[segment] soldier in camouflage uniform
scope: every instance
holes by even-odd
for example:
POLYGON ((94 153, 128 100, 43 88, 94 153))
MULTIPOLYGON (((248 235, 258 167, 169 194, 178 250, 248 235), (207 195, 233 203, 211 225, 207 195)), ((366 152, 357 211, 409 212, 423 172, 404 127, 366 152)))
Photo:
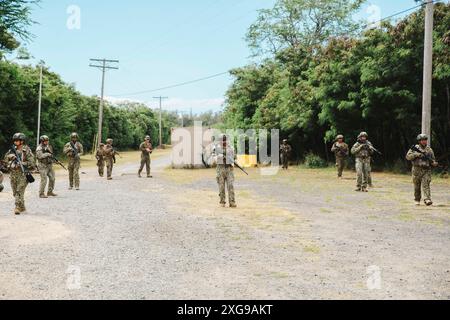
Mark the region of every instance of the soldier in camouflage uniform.
POLYGON ((98 171, 100 177, 103 177, 104 175, 105 160, 104 159, 104 148, 105 146, 102 142, 99 146, 98 150, 96 151, 96 155, 98 171))
POLYGON ((6 164, 4 161, 0 159, 0 191, 1 193, 4 189, 3 183, 4 179, 3 172, 7 173, 5 172, 7 171, 6 164))
POLYGON ((73 190, 74 184, 77 191, 80 187, 80 179, 79 172, 81 160, 81 155, 83 155, 83 148, 82 144, 78 140, 78 133, 71 133, 71 141, 66 144, 64 148, 64 153, 68 157, 69 161, 68 169, 69 173, 69 184, 70 182, 69 190, 73 190))
POLYGON ((107 180, 112 180, 112 174, 113 168, 115 161, 115 157, 117 154, 113 147, 113 139, 107 139, 106 144, 104 148, 104 158, 106 163, 107 171, 107 180))
POLYGON ((15 210, 14 212, 17 216, 26 211, 25 202, 25 191, 28 185, 27 179, 21 168, 19 161, 22 163, 25 170, 30 171, 35 168, 35 160, 31 150, 25 143, 26 138, 24 134, 18 133, 13 136, 14 147, 19 157, 18 160, 13 150, 11 148, 5 156, 5 160, 10 168, 10 178, 11 186, 15 200, 15 210))
POLYGON ((336 161, 336 165, 338 172, 338 178, 342 178, 343 172, 345 168, 346 164, 346 159, 349 155, 349 147, 344 141, 344 136, 342 135, 338 135, 335 141, 336 141, 333 145, 331 152, 335 153, 336 161))
POLYGON ((146 167, 147 177, 148 178, 152 178, 151 173, 151 155, 153 151, 153 147, 151 142, 151 138, 150 136, 146 136, 145 141, 140 145, 141 155, 141 163, 140 168, 138 172, 138 177, 141 178, 141 174, 144 168, 144 166, 146 167))
POLYGON ((229 145, 227 136, 223 135, 220 140, 221 143, 215 146, 213 153, 214 153, 217 159, 217 180, 219 187, 220 206, 226 207, 226 189, 228 189, 228 193, 229 201, 230 208, 237 208, 235 197, 234 184, 235 177, 234 176, 234 165, 236 158, 236 156, 233 148, 229 145))
POLYGON ((288 140, 286 139, 284 139, 282 144, 280 148, 280 154, 282 166, 283 169, 288 170, 289 164, 289 158, 292 151, 292 147, 288 144, 288 140))
POLYGON ((373 155, 374 151, 371 144, 368 140, 368 135, 366 132, 362 132, 358 137, 358 141, 351 150, 352 155, 356 157, 357 185, 356 191, 368 192, 368 185, 369 173, 371 170, 371 156, 373 155))
POLYGON ((435 160, 435 156, 433 151, 429 145, 428 147, 428 135, 422 134, 417 137, 418 143, 415 147, 422 152, 419 152, 411 149, 407 154, 406 159, 412 162, 413 166, 412 173, 415 192, 415 204, 419 206, 422 199, 422 188, 425 197, 424 201, 427 206, 431 206, 433 203, 431 199, 431 191, 430 186, 432 178, 432 167, 439 165, 435 160))
POLYGON ((39 194, 40 198, 56 197, 57 195, 53 192, 55 185, 55 172, 53 168, 54 157, 53 154, 53 149, 49 142, 49 137, 44 135, 45 136, 40 137, 41 144, 38 147, 36 151, 36 156, 39 170, 41 178, 39 194), (47 185, 47 179, 48 181, 48 191, 46 196, 45 189, 47 185))
MULTIPOLYGON (((0 191, 1 193, 4 189, 3 182, 4 179, 3 177, 3 173, 1 170, 0 173, 0 191)), ((0 165, 1 167, 1 163, 0 165)))

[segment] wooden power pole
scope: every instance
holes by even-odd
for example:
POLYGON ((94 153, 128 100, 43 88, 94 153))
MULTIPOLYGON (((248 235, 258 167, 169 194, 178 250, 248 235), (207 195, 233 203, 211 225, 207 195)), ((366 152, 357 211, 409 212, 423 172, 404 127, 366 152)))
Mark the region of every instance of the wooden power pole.
POLYGON ((434 4, 433 0, 429 0, 426 4, 425 13, 425 33, 424 56, 424 64, 423 87, 423 98, 422 121, 422 132, 428 135, 431 143, 431 126, 432 92, 433 61, 433 35, 434 13, 434 4))
POLYGON ((103 117, 104 95, 105 80, 105 76, 106 70, 115 69, 113 70, 118 70, 119 68, 115 66, 111 66, 110 64, 116 64, 120 62, 118 60, 96 59, 90 59, 91 62, 90 67, 98 68, 102 70, 102 75, 101 96, 99 108, 99 116, 98 131, 97 146, 98 148, 101 142, 102 144, 102 135, 103 117), (100 65, 96 64, 92 64, 95 63, 101 63, 100 65))

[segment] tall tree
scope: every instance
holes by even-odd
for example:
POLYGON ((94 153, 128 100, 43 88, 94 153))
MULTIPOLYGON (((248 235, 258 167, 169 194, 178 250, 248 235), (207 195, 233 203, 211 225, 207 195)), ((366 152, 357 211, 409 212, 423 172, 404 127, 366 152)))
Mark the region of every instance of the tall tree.
POLYGON ((247 36, 247 40, 255 55, 263 55, 268 53, 273 55, 278 53, 284 49, 290 48, 297 49, 300 47, 312 48, 314 44, 320 44, 327 40, 329 37, 343 35, 350 35, 359 30, 359 26, 353 19, 353 15, 361 6, 366 0, 278 0, 272 9, 266 9, 260 10, 259 15, 256 22, 250 26, 247 36))

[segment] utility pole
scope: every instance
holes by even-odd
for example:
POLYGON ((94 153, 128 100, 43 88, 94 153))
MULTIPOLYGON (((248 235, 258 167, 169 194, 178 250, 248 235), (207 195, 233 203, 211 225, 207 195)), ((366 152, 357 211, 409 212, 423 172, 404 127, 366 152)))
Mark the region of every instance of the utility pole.
POLYGON ((431 124, 432 90, 433 59, 433 35, 434 13, 434 5, 433 0, 429 0, 426 2, 425 15, 425 33, 424 56, 424 64, 423 87, 423 98, 422 121, 422 132, 428 135, 431 143, 431 124))
POLYGON ((163 144, 162 141, 162 101, 166 99, 168 99, 168 97, 164 97, 160 96, 158 97, 153 97, 154 99, 158 99, 159 101, 160 110, 159 119, 159 144, 161 148, 163 144))
POLYGON ((102 70, 102 77, 101 96, 99 108, 99 116, 98 131, 97 146, 98 148, 101 142, 102 144, 102 137, 103 117, 104 96, 105 78, 105 74, 107 70, 112 70, 112 69, 116 70, 120 69, 118 67, 113 65, 119 63, 119 61, 118 60, 96 59, 90 59, 91 63, 89 66, 91 67, 98 68, 102 70), (98 63, 102 63, 99 66, 98 63))
POLYGON ((40 142, 40 137, 41 117, 41 113, 42 101, 42 97, 43 77, 43 64, 41 61, 40 66, 40 73, 39 92, 38 111, 38 115, 37 134, 37 142, 36 147, 39 146, 40 142))

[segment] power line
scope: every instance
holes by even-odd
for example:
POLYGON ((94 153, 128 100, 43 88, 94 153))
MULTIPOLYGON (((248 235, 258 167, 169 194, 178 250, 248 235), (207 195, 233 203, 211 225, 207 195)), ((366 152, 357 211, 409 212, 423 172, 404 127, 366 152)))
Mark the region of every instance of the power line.
POLYGON ((229 71, 228 71, 216 74, 202 78, 197 79, 181 83, 168 86, 160 88, 148 90, 137 92, 123 94, 115 95, 111 95, 112 97, 116 97, 131 96, 140 95, 155 92, 169 89, 183 86, 215 78, 222 76, 229 73, 229 71))
MULTIPOLYGON (((114 97, 135 96, 165 90, 179 87, 215 78, 222 76, 229 73, 228 71, 201 78, 190 81, 180 83, 164 87, 148 90, 136 92, 122 94, 114 95, 110 96, 114 97)), ((376 24, 380 23, 411 11, 430 3, 437 3, 442 1, 435 0, 431 0, 433 1, 428 1, 415 6, 396 13, 384 18, 377 21, 371 22, 362 27, 366 28, 376 24)), ((317 45, 321 43, 323 42, 318 42, 317 45)))

